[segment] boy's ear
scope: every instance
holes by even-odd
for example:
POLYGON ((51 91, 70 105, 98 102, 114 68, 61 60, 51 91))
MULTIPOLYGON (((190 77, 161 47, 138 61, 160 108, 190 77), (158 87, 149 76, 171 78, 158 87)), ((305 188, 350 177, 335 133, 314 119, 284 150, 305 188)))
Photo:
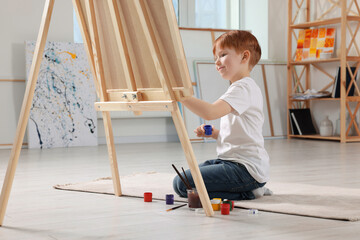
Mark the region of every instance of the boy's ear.
POLYGON ((250 51, 246 50, 243 52, 243 55, 242 60, 244 60, 248 61, 250 58, 250 51))

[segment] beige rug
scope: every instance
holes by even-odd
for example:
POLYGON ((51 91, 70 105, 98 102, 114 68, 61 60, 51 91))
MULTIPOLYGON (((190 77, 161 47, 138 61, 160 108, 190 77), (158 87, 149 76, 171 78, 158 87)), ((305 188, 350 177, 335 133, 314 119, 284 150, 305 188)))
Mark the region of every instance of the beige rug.
MULTIPOLYGON (((359 206, 360 200, 360 189, 353 189, 300 184, 280 183, 270 182, 266 185, 274 192, 274 196, 265 196, 256 200, 242 201, 236 201, 234 205, 241 208, 254 209, 271 212, 330 219, 354 221, 360 220, 360 210, 359 206)), ((178 197, 174 192, 172 188, 172 181, 175 174, 150 172, 151 173, 140 173, 121 177, 122 192, 124 196, 139 197, 143 197, 143 193, 148 191, 153 193, 153 199, 157 199, 164 200, 166 194, 174 193, 175 201, 187 202, 187 199, 178 197)), ((82 183, 59 185, 53 187, 57 189, 86 192, 108 194, 114 194, 111 178, 102 178, 94 181, 82 183)))

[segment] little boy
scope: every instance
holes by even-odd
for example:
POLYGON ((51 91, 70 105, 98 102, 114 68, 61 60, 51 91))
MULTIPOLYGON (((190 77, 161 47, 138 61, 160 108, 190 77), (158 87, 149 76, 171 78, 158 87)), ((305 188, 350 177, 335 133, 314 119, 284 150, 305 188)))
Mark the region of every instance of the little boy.
MULTIPOLYGON (((234 200, 241 200, 254 199, 265 194, 271 194, 270 190, 263 187, 269 179, 269 157, 264 147, 264 140, 262 134, 262 127, 264 122, 262 93, 254 80, 250 78, 250 72, 260 59, 261 55, 261 49, 256 38, 250 32, 235 30, 221 35, 215 42, 213 47, 216 69, 224 79, 229 80, 231 84, 227 91, 218 100, 211 104, 193 97, 187 98, 181 101, 190 110, 206 120, 221 118, 219 130, 213 128, 211 137, 217 140, 217 159, 206 161, 199 166, 204 182, 210 198, 218 198, 234 200)), ((183 197, 187 196, 186 187, 177 175, 172 183, 176 193, 183 197)), ((194 130, 198 137, 206 137, 203 125, 194 130)), ((186 174, 193 188, 195 186, 190 171, 186 170, 186 174)))

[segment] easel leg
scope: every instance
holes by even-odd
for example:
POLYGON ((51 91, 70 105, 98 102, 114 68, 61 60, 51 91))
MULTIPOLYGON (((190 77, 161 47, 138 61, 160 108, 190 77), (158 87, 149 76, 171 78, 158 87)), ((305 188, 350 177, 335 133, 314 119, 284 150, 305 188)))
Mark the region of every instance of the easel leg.
POLYGON ((179 109, 177 103, 174 103, 174 111, 172 111, 172 116, 177 132, 185 154, 194 182, 197 190, 199 194, 200 200, 207 216, 213 216, 214 214, 209 197, 198 166, 189 138, 179 109))
POLYGON ((54 4, 54 0, 47 0, 44 9, 40 28, 36 45, 33 59, 31 67, 29 74, 29 77, 26 89, 20 114, 15 137, 7 170, 4 181, 0 198, 0 226, 2 225, 4 218, 10 194, 15 173, 21 149, 26 128, 29 117, 31 107, 39 71, 44 50, 52 12, 54 4))
POLYGON ((114 189, 115 196, 121 196, 121 189, 120 180, 117 161, 115 148, 114 144, 113 131, 111 121, 110 113, 108 112, 102 112, 103 119, 107 145, 111 171, 114 189))

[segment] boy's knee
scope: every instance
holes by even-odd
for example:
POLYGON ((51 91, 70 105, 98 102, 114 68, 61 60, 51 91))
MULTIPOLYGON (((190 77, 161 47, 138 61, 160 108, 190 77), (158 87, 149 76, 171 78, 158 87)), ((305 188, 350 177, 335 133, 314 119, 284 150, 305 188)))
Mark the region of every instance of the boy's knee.
POLYGON ((182 197, 187 197, 187 193, 185 184, 182 182, 179 176, 175 176, 175 178, 173 180, 173 188, 176 193, 177 194, 182 197))

